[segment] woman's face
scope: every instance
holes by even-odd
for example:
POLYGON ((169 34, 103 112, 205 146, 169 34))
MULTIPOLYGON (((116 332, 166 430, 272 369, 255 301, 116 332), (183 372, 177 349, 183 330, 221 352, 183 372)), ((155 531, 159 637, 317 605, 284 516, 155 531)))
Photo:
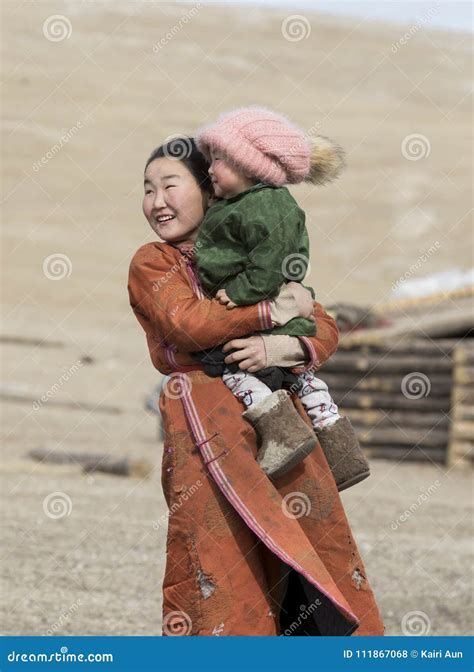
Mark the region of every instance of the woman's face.
POLYGON ((173 243, 196 240, 198 228, 202 221, 208 204, 208 197, 201 190, 197 182, 184 163, 175 159, 164 157, 156 159, 149 164, 145 173, 143 208, 144 214, 154 232, 164 241, 173 243))

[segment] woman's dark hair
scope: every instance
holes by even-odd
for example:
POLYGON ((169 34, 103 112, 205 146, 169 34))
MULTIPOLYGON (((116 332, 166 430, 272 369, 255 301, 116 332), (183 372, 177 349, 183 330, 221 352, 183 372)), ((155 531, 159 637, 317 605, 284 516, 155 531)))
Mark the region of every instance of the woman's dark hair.
POLYGON ((168 142, 158 147, 152 152, 147 161, 145 167, 145 171, 150 163, 156 159, 163 158, 171 158, 182 162, 193 176, 202 190, 208 193, 212 193, 212 184, 208 172, 210 165, 206 158, 197 148, 194 138, 185 136, 177 136, 168 142))

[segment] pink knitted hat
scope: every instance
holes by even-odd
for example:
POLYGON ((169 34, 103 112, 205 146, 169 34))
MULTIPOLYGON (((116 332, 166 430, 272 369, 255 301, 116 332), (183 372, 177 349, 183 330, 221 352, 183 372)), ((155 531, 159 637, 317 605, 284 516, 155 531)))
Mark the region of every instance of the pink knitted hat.
POLYGON ((287 183, 299 183, 306 179, 310 172, 311 146, 303 131, 294 125, 282 115, 258 106, 245 107, 221 115, 216 122, 204 127, 197 132, 195 140, 200 151, 210 160, 210 149, 219 151, 246 175, 275 186, 281 186, 287 183))

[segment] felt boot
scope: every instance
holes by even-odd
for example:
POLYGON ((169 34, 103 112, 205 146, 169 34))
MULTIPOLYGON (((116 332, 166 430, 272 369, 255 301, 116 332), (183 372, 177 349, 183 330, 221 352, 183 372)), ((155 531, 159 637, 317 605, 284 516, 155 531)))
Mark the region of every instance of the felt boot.
POLYGON ((301 417, 292 402, 289 393, 285 390, 277 390, 257 404, 251 405, 242 415, 253 424, 260 438, 261 442, 256 458, 259 465, 269 477, 276 478, 281 476, 290 470, 300 462, 314 449, 316 442, 314 433, 301 417))
POLYGON ((340 417, 336 422, 328 427, 315 430, 319 441, 335 479, 339 492, 352 486, 367 478, 370 474, 369 464, 367 459, 363 453, 356 435, 351 423, 347 417, 340 417))

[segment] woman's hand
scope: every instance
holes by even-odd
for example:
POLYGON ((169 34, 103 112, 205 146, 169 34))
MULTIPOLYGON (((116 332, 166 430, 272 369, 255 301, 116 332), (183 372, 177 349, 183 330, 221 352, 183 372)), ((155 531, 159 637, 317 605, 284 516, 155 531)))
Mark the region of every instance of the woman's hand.
POLYGON ((249 336, 249 337, 233 339, 225 344, 222 349, 224 353, 233 350, 237 350, 225 358, 225 363, 229 364, 237 362, 241 370, 253 373, 266 367, 266 352, 263 338, 259 335, 249 336))

